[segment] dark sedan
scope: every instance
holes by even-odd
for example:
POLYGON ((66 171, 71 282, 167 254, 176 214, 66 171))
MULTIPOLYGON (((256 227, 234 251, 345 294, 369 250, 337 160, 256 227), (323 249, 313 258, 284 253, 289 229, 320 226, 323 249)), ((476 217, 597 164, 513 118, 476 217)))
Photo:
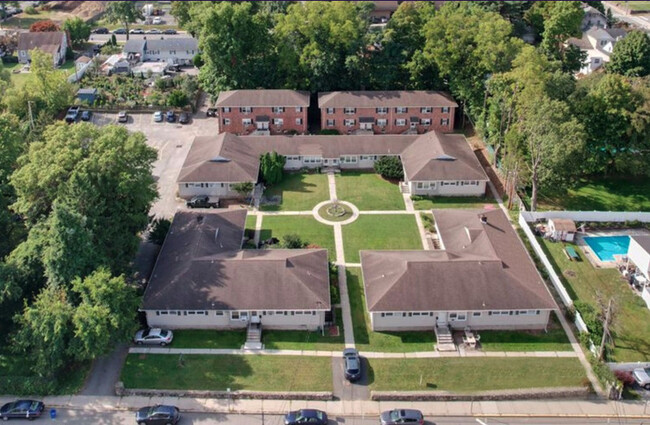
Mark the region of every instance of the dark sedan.
POLYGON ((103 27, 99 27, 94 29, 90 32, 93 34, 109 34, 109 30, 107 28, 103 27))
POLYGON ((357 350, 352 348, 348 348, 343 351, 344 363, 344 370, 345 378, 350 381, 354 381, 358 380, 361 376, 361 359, 357 350))
POLYGON ((328 418, 326 413, 322 411, 313 409, 301 409, 303 410, 293 411, 288 413, 285 417, 285 425, 311 424, 316 425, 328 425, 328 418))
POLYGON ((44 406, 43 402, 34 400, 16 400, 16 401, 5 404, 0 408, 0 417, 4 420, 19 418, 28 419, 34 419, 40 417, 44 410, 44 406))
POLYGON ((170 110, 166 112, 166 121, 170 123, 171 123, 175 122, 176 118, 174 111, 170 110))
POLYGON ((190 121, 190 115, 187 113, 184 112, 179 115, 179 123, 182 124, 188 124, 190 121))
POLYGON ((136 413, 136 422, 140 425, 160 425, 177 424, 180 419, 180 412, 177 407, 168 405, 155 405, 141 408, 136 413))
POLYGON ((126 29, 122 28, 118 28, 118 29, 113 30, 113 34, 127 34, 127 33, 126 29))
POLYGON ((167 29, 163 31, 163 34, 170 35, 177 34, 177 31, 173 29, 167 29))

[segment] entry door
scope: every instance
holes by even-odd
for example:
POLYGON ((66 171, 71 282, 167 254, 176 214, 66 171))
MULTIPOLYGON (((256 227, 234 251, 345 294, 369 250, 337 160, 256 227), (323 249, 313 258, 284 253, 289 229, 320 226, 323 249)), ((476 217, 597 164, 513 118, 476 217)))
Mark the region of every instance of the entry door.
POLYGON ((269 122, 265 121, 263 122, 259 122, 258 120, 257 125, 257 129, 260 130, 265 130, 269 129, 269 122))
POLYGON ((251 311, 251 320, 250 318, 251 323, 260 323, 261 321, 261 317, 260 317, 258 312, 256 311, 251 311))
POLYGON ((436 313, 436 325, 441 326, 446 326, 447 324, 447 313, 445 312, 440 312, 436 313))
POLYGON ((416 128, 417 124, 417 122, 412 122, 411 121, 410 126, 412 129, 416 128))
POLYGON ((324 159, 323 162, 323 164, 327 166, 328 164, 329 166, 329 162, 330 160, 328 159, 324 159))
POLYGON ((332 159, 332 165, 338 165, 339 161, 338 159, 332 159))
POLYGON ((364 130, 372 130, 372 123, 361 123, 360 126, 361 129, 364 130))

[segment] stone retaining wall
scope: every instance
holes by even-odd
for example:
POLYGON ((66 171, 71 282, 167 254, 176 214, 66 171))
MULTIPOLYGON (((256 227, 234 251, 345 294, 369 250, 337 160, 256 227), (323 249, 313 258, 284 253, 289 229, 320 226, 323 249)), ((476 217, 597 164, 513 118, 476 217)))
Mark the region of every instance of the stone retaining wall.
POLYGON ((520 390, 509 390, 480 392, 468 394, 454 393, 442 391, 412 392, 403 392, 375 391, 371 392, 371 400, 376 401, 487 401, 510 400, 528 400, 551 399, 585 399, 592 398, 593 394, 589 389, 582 387, 560 387, 558 388, 544 388, 520 390))
POLYGON ((125 388, 121 382, 118 382, 115 387, 115 393, 119 396, 134 396, 157 397, 182 397, 203 398, 226 399, 247 399, 270 400, 307 400, 330 401, 334 398, 332 392, 276 392, 254 391, 209 391, 187 390, 168 390, 146 389, 135 389, 125 388))

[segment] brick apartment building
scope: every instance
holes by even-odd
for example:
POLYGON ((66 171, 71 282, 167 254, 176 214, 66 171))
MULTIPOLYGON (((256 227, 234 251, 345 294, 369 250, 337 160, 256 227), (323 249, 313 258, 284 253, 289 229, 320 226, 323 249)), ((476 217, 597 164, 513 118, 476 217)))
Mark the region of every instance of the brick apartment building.
POLYGON ((336 129, 342 134, 418 134, 434 130, 445 132, 453 131, 455 110, 458 105, 453 99, 446 94, 433 91, 351 91, 349 92, 326 92, 318 94, 318 105, 321 115, 321 129, 336 129))
POLYGON ((296 132, 302 134, 306 133, 308 127, 307 118, 310 96, 308 92, 288 90, 235 90, 221 92, 215 105, 218 109, 220 121, 219 129, 220 133, 226 132, 241 135, 278 135, 296 132))

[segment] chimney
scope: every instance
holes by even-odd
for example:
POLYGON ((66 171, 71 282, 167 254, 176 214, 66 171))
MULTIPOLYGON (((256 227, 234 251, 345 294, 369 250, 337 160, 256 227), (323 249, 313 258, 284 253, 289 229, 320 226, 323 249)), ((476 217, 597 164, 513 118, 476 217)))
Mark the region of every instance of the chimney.
POLYGON ((480 215, 480 222, 483 224, 487 224, 488 220, 486 216, 484 215, 480 215))

